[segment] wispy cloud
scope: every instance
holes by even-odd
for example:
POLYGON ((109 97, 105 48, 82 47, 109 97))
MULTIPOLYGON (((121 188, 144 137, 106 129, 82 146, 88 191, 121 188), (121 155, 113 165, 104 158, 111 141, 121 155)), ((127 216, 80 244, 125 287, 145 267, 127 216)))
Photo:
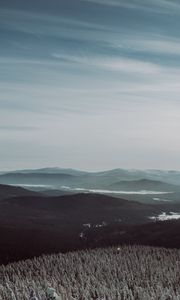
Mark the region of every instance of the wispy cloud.
POLYGON ((56 53, 51 53, 52 57, 62 60, 64 60, 68 61, 72 63, 76 63, 81 65, 85 65, 89 67, 104 69, 104 70, 111 71, 120 72, 133 73, 150 74, 159 73, 161 69, 158 65, 140 60, 130 59, 123 57, 106 57, 100 56, 86 57, 81 56, 77 57, 73 56, 63 55, 56 53))
POLYGON ((56 164, 61 160, 66 165, 85 168, 111 168, 123 164, 130 167, 153 167, 166 166, 167 162, 177 167, 179 160, 180 145, 176 133, 179 129, 179 116, 180 112, 179 93, 180 64, 179 60, 180 50, 179 25, 180 3, 174 0, 77 0, 47 1, 33 0, 28 2, 28 10, 25 1, 13 0, 12 5, 7 0, 7 7, 0 10, 0 32, 1 36, 0 59, 0 126, 1 144, 0 151, 6 166, 7 161, 17 163, 41 163, 56 164))
POLYGON ((143 10, 156 13, 169 13, 173 11, 178 12, 180 12, 180 5, 177 1, 159 0, 151 0, 151 2, 140 0, 133 1, 131 0, 124 1, 122 0, 80 0, 82 1, 89 2, 102 5, 119 7, 123 7, 128 9, 143 10))
POLYGON ((150 54, 158 54, 171 55, 175 55, 180 56, 180 39, 171 38, 168 36, 158 36, 152 37, 150 36, 147 40, 147 37, 143 36, 142 37, 142 38, 130 36, 128 38, 124 37, 120 43, 116 42, 111 46, 117 49, 125 49, 127 50, 144 52, 150 54))
POLYGON ((93 22, 89 22, 84 20, 79 20, 75 18, 53 16, 47 13, 38 13, 22 10, 1 9, 0 15, 1 23, 4 27, 4 28, 13 29, 13 31, 17 31, 22 32, 29 34, 35 35, 38 37, 45 35, 45 36, 49 35, 54 36, 62 36, 69 33, 75 32, 79 32, 86 30, 86 31, 105 32, 111 32, 110 26, 103 24, 93 22))

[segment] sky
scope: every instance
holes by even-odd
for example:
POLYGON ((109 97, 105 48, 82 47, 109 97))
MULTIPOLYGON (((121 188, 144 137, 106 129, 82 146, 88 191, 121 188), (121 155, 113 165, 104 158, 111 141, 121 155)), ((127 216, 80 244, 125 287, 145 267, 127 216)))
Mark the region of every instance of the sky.
POLYGON ((117 168, 158 169, 180 169, 180 52, 180 0, 22 0, 0 0, 0 170, 6 170, 60 166, 93 171, 117 168))

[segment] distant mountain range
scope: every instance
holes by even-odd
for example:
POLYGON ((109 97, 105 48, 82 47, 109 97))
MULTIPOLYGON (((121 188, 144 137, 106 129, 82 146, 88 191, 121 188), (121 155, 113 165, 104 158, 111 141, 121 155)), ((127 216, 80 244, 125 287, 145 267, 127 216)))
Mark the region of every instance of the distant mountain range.
POLYGON ((131 170, 117 169, 100 172, 89 172, 70 169, 58 168, 42 168, 44 169, 28 170, 21 170, 0 174, 0 184, 9 185, 17 185, 35 192, 38 192, 46 196, 58 196, 90 192, 110 195, 111 196, 121 198, 132 201, 137 201, 143 203, 150 203, 166 201, 180 202, 180 172, 176 171, 146 170, 131 170))
POLYGON ((0 176, 0 183, 9 184, 29 185, 51 185, 64 184, 68 182, 70 183, 72 180, 74 176, 69 174, 65 174, 61 173, 62 174, 55 173, 49 174, 51 173, 30 173, 12 172, 14 173, 10 173, 2 174, 0 176))
POLYGON ((88 173, 90 172, 82 171, 78 170, 69 168, 65 168, 52 167, 50 168, 31 169, 18 170, 7 172, 3 172, 3 174, 8 173, 18 173, 27 174, 31 173, 42 174, 62 174, 75 175, 75 176, 79 175, 83 175, 88 173))
POLYGON ((175 185, 156 180, 145 179, 141 179, 139 180, 120 181, 114 183, 109 186, 109 188, 113 190, 130 191, 138 191, 143 190, 156 191, 160 192, 161 191, 167 192, 176 191, 180 191, 180 186, 175 185))
POLYGON ((147 189, 156 190, 165 189, 165 191, 169 190, 175 191, 180 190, 180 172, 178 171, 147 170, 132 170, 116 169, 108 171, 100 172, 88 172, 70 169, 52 168, 42 168, 44 169, 30 170, 24 170, 16 171, 0 174, 0 183, 4 184, 33 185, 50 185, 54 187, 59 188, 64 185, 72 187, 87 188, 103 188, 120 189, 124 188, 127 190, 135 188, 135 190, 140 189, 147 189))

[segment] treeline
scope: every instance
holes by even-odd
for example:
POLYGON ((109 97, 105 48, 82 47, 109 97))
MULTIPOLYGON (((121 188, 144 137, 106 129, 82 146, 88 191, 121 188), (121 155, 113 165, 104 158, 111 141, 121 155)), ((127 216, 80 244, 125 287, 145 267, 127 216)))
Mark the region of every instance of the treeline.
POLYGON ((75 252, 63 254, 44 256, 30 260, 23 261, 5 266, 0 266, 0 300, 45 300, 55 299, 66 300, 123 300, 180 300, 180 250, 177 250, 138 246, 123 246, 118 248, 116 247, 75 252))

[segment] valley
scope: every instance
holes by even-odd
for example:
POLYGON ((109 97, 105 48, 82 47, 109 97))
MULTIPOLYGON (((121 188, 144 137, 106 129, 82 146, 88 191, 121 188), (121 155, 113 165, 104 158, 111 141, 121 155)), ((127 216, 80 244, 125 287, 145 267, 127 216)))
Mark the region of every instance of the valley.
POLYGON ((126 175, 126 180, 119 181, 122 171, 123 170, 91 174, 74 170, 53 170, 44 169, 37 171, 20 171, 0 175, 0 233, 1 237, 0 252, 0 263, 7 263, 40 255, 61 252, 65 252, 80 249, 99 247, 112 245, 135 244, 180 248, 180 240, 177 234, 180 223, 180 215, 179 186, 174 184, 153 179, 142 179, 130 180, 131 176, 126 175))

